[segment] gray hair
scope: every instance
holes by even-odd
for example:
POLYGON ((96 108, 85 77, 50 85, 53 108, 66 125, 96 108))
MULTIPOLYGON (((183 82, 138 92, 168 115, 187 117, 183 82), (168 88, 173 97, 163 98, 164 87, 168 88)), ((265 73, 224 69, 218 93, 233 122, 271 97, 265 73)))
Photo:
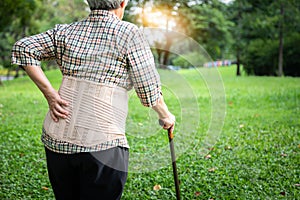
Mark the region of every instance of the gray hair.
POLYGON ((87 0, 90 8, 92 10, 111 10, 120 8, 120 5, 122 1, 125 1, 123 0, 87 0))

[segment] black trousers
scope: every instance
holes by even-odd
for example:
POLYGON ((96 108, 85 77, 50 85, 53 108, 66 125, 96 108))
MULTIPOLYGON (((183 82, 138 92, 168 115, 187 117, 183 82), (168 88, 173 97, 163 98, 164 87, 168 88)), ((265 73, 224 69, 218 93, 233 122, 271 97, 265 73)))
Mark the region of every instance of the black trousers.
POLYGON ((56 200, 116 200, 121 198, 123 190, 127 177, 129 152, 127 148, 117 147, 106 150, 89 153, 67 154, 61 154, 53 152, 46 148, 47 165, 49 177, 55 196, 56 200))

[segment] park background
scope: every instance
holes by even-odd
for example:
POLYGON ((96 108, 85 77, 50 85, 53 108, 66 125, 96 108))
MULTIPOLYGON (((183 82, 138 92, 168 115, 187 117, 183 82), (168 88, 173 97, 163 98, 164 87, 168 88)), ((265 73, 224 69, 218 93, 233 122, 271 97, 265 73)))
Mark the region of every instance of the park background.
MULTIPOLYGON (((175 73, 186 79, 194 92, 194 98, 201 113, 199 120, 200 126, 187 135, 193 134, 191 148, 179 157, 177 161, 182 197, 186 199, 297 199, 300 195, 300 171, 299 166, 300 154, 300 122, 299 118, 300 100, 300 58, 300 2, 296 0, 247 0, 224 1, 210 0, 195 1, 182 0, 154 1, 130 0, 124 19, 142 27, 152 27, 164 30, 164 40, 156 41, 152 46, 161 79, 176 85, 169 79, 170 73, 175 73), (226 116, 220 137, 204 156, 200 151, 204 133, 208 131, 211 115, 211 97, 206 85, 199 74, 209 73, 208 70, 218 70, 223 81, 226 94, 226 116), (183 55, 172 54, 172 47, 181 42, 174 36, 174 32, 183 34, 193 39, 207 51, 209 59, 198 56, 188 42, 179 47, 185 50, 183 55), (208 61, 230 61, 231 66, 222 66, 206 65, 208 61), (190 64, 197 63, 196 67, 190 64)), ((88 15, 89 11, 85 2, 81 0, 1 0, 0 5, 0 74, 4 76, 8 75, 18 79, 11 81, 0 81, 1 159, 0 184, 0 199, 54 199, 47 176, 43 147, 40 141, 40 131, 43 118, 47 110, 47 104, 38 90, 17 66, 10 66, 10 51, 15 41, 23 37, 45 31, 60 23, 69 23, 83 19, 88 15)), ((167 166, 150 172, 140 173, 130 173, 122 199, 165 199, 174 197, 174 190, 171 167, 167 166)), ((151 151, 159 143, 167 144, 167 140, 158 135, 133 145, 133 151, 151 151)), ((61 77, 54 62, 45 62, 42 66, 53 85, 58 89, 61 77)), ((137 115, 145 108, 139 108, 128 119, 140 126, 148 127, 144 116, 137 115)), ((175 97, 171 97, 167 100, 174 113, 179 112, 175 97)), ((132 101, 129 108, 135 109, 138 102, 132 101)), ((136 142, 134 137, 128 139, 136 142)), ((187 98, 186 102, 192 101, 187 98)))

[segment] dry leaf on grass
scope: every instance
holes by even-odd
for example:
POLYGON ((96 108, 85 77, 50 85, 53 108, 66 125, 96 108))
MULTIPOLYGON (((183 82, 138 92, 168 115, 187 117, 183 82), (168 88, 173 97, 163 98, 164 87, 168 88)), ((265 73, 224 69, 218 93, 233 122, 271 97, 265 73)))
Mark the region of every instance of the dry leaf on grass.
POLYGON ((161 186, 159 185, 155 185, 153 188, 154 191, 157 191, 161 189, 161 186))
POLYGON ((214 172, 218 169, 214 167, 207 170, 210 172, 214 172))
POLYGON ((43 185, 42 190, 48 191, 46 190, 49 190, 49 188, 44 186, 43 185))
POLYGON ((283 196, 287 195, 286 194, 286 193, 287 192, 283 191, 279 193, 283 196))
POLYGON ((214 147, 209 147, 208 150, 210 151, 214 151, 214 147))
POLYGON ((196 197, 200 196, 201 194, 201 192, 197 191, 194 193, 196 197))

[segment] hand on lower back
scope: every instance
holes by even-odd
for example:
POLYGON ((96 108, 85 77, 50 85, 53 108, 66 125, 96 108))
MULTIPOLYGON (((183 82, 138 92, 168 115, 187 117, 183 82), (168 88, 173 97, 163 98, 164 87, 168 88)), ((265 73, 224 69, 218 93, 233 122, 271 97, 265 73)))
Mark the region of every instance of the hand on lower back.
POLYGON ((50 111, 50 114, 52 118, 55 122, 58 122, 59 118, 67 118, 68 114, 67 110, 65 108, 68 104, 66 101, 62 100, 59 94, 52 86, 48 79, 45 75, 41 67, 33 66, 28 65, 30 66, 24 66, 24 68, 29 77, 30 77, 44 95, 48 102, 49 107, 50 111))
POLYGON ((55 122, 58 122, 59 118, 67 119, 69 113, 68 112, 65 108, 67 105, 68 107, 68 102, 67 102, 62 99, 57 91, 53 89, 52 91, 51 91, 46 95, 45 96, 48 102, 50 113, 50 114, 52 118, 55 122))

